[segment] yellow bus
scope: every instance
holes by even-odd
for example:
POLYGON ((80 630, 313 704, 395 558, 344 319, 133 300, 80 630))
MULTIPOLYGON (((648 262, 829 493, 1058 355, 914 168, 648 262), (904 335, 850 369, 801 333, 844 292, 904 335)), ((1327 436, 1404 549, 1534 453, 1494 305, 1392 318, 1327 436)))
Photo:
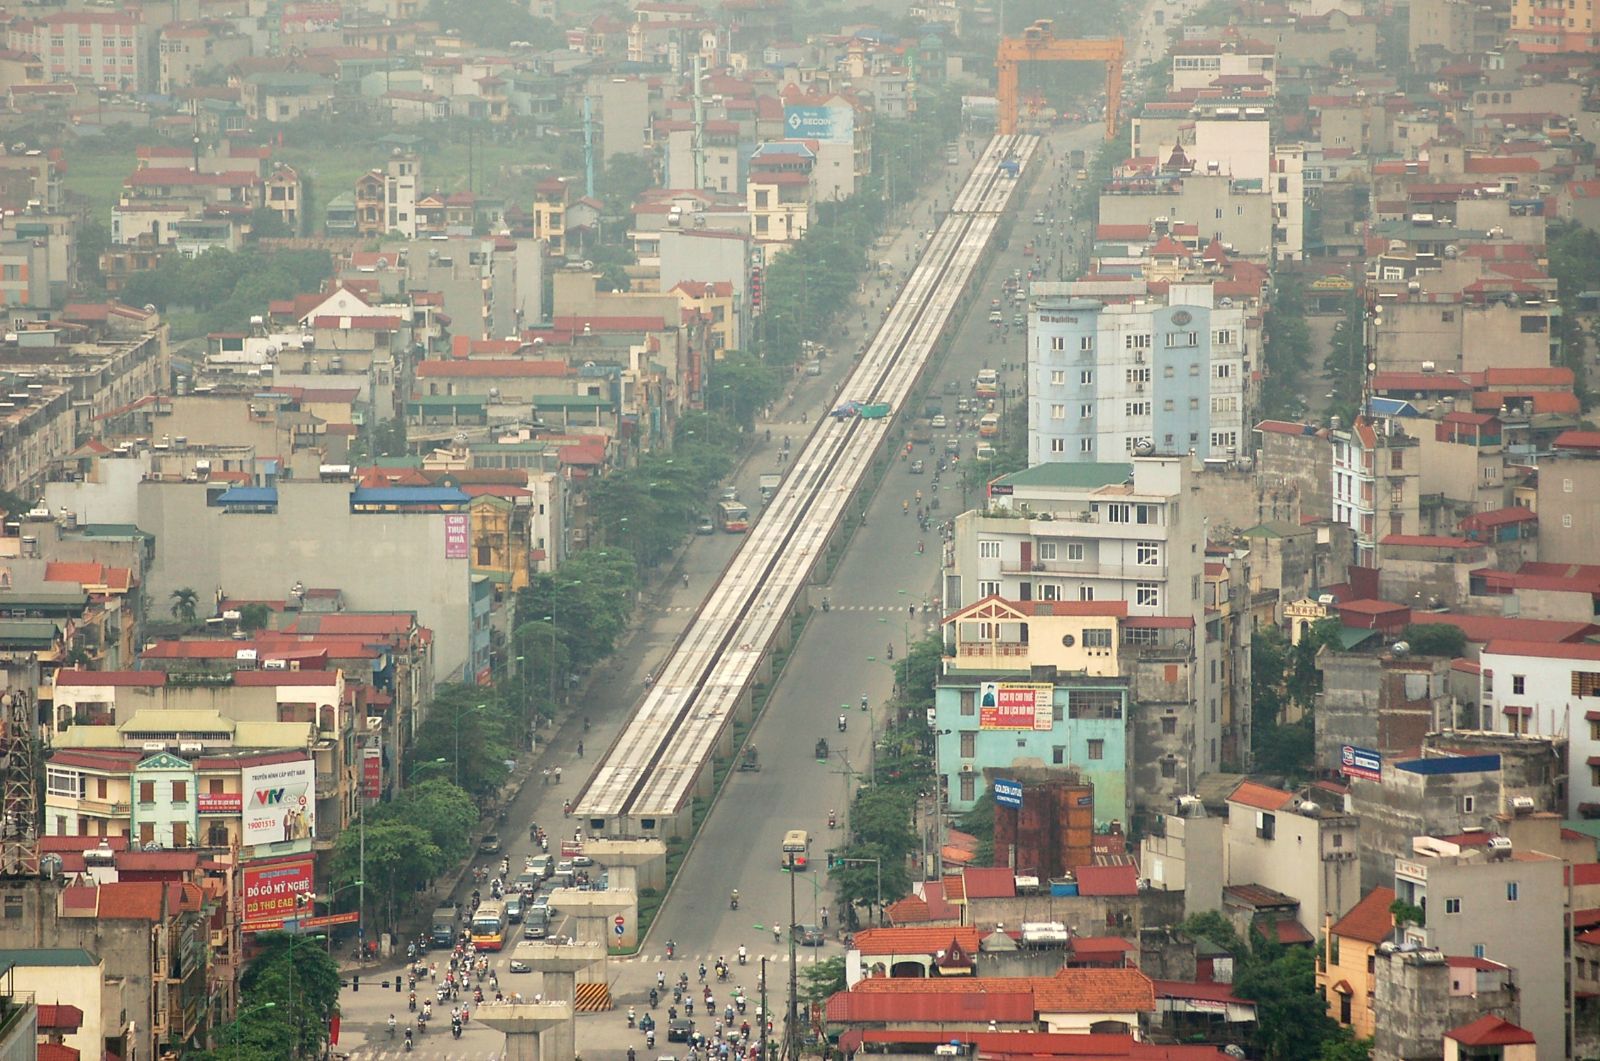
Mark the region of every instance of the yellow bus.
POLYGON ((997 414, 989 413, 980 418, 978 426, 978 433, 980 438, 992 438, 997 436, 999 428, 999 418, 997 414))
POLYGON ((781 849, 781 865, 784 869, 792 866, 795 871, 806 870, 809 847, 809 836, 805 830, 795 829, 786 832, 781 849))
POLYGON ((998 395, 998 374, 996 370, 987 368, 979 371, 975 381, 975 393, 981 397, 993 397, 998 395))
POLYGON ((500 951, 504 947, 507 928, 507 916, 505 902, 497 900, 482 901, 470 921, 470 939, 478 950, 500 951))
POLYGON ((749 523, 748 508, 739 501, 723 501, 718 504, 717 511, 717 521, 719 528, 728 533, 742 533, 748 530, 749 523))

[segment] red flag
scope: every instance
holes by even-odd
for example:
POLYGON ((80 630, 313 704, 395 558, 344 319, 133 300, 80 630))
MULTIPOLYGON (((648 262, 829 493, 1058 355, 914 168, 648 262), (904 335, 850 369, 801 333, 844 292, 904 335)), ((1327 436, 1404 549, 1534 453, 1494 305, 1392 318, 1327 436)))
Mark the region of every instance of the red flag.
POLYGON ((336 1014, 330 1018, 329 1025, 329 1040, 331 1045, 338 1045, 339 1041, 340 1027, 341 1020, 340 1016, 336 1014))

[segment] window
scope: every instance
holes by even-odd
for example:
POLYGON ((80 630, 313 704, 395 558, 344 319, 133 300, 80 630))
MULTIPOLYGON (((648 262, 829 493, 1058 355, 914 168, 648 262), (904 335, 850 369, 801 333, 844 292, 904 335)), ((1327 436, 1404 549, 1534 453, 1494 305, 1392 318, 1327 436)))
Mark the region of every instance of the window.
POLYGON ((1176 778, 1177 772, 1177 761, 1171 758, 1163 759, 1160 765, 1161 775, 1164 779, 1172 779, 1176 778))
POLYGON ((1088 386, 1093 384, 1093 370, 1080 370, 1080 385, 1088 386))
POLYGON ((1094 350, 1094 336, 1080 336, 1080 351, 1087 352, 1094 350))
POLYGON ((1055 765, 1063 765, 1065 762, 1065 747, 1058 745, 1052 747, 1052 763, 1055 765))
POLYGON ((963 801, 971 801, 975 799, 975 795, 976 775, 970 774, 961 774, 959 783, 960 797, 963 801))
POLYGON ((1079 413, 1080 419, 1092 419, 1094 408, 1092 403, 1081 403, 1079 413))
POLYGON ((1149 383, 1151 380, 1151 369, 1147 367, 1128 369, 1126 373, 1127 382, 1131 384, 1149 383))
POLYGON ((1160 565, 1160 547, 1158 542, 1148 541, 1136 542, 1136 564, 1150 566, 1160 565))
POLYGON ((1050 452, 1059 454, 1065 452, 1065 439, 1061 438, 1050 438, 1050 452))
POLYGON ((179 848, 187 846, 188 842, 187 823, 180 821, 174 821, 171 826, 172 834, 172 847, 179 848))
POLYGON ((1001 592, 1001 583, 997 580, 979 580, 978 585, 979 599, 992 596, 999 596, 1001 592))
POLYGON ((1257 812, 1257 823, 1255 833, 1258 838, 1269 841, 1275 839, 1275 815, 1265 812, 1257 812))
POLYGON ((1600 741, 1600 719, 1589 720, 1589 739, 1592 741, 1600 741))
POLYGON ((24 918, 24 898, 19 895, 7 895, 4 901, 4 917, 8 920, 24 918))
POLYGON ((1223 363, 1216 366, 1215 374, 1217 379, 1227 379, 1232 377, 1232 364, 1223 363))
POLYGON ((1198 346, 1198 333, 1193 331, 1187 332, 1170 332, 1165 335, 1165 344, 1167 348, 1190 348, 1198 346))
POLYGON ((153 804, 155 801, 155 783, 152 781, 140 781, 138 784, 138 798, 140 803, 145 804, 153 804))
POLYGON ((1227 329, 1222 329, 1215 332, 1213 336, 1213 342, 1217 345, 1231 345, 1234 340, 1234 331, 1227 329))
POLYGON ((1051 419, 1056 420, 1064 420, 1066 417, 1066 408, 1065 404, 1057 403, 1051 405, 1050 410, 1051 419))
POLYGON ((172 793, 171 800, 173 804, 183 804, 188 802, 187 787, 187 782, 182 780, 176 780, 172 782, 171 789, 172 793))
POLYGON ((961 731, 959 735, 960 745, 960 757, 965 758, 972 758, 975 754, 975 749, 976 731, 961 731))
POLYGON ((1163 411, 1167 412, 1171 412, 1175 411, 1175 399, 1165 399, 1163 402, 1163 411))
POLYGON ((1161 720, 1161 732, 1165 735, 1176 735, 1177 721, 1176 716, 1164 716, 1161 720))
POLYGON ((1600 672, 1573 671, 1571 678, 1571 687, 1572 695, 1580 697, 1595 697, 1600 696, 1600 672))
POLYGON ((1465 795, 1461 797, 1461 812, 1464 814, 1470 814, 1475 812, 1475 797, 1471 795, 1465 795))
POLYGON ((148 822, 144 822, 139 825, 139 841, 142 846, 150 845, 155 843, 154 823, 148 822))
MULTIPOLYGON (((1146 401, 1137 401, 1125 403, 1125 415, 1130 418, 1148 416, 1151 412, 1151 403, 1146 401)), ((1131 449, 1132 436, 1127 439, 1131 449)))
POLYGON ((49 795, 64 796, 74 798, 81 797, 85 792, 83 775, 75 771, 48 769, 47 774, 47 791, 49 795))
POLYGON ((966 689, 960 691, 959 702, 959 708, 961 716, 973 716, 976 712, 976 690, 966 689))
POLYGON ((1152 343, 1152 336, 1149 334, 1129 334, 1125 336, 1125 349, 1131 350, 1151 348, 1152 343))
POLYGON ((1512 694, 1518 696, 1525 695, 1526 675, 1512 675, 1512 694))
POLYGON ((1038 560, 1056 560, 1058 543, 1054 542, 1038 542, 1036 548, 1036 552, 1038 560))
POLYGON ((1158 583, 1140 582, 1135 585, 1136 605, 1142 607, 1159 607, 1159 587, 1158 583))
POLYGON ((1050 373, 1050 381, 1051 385, 1062 386, 1066 384, 1066 375, 1065 370, 1052 370, 1050 373))
POLYGON ((1486 945, 1481 943, 1476 943, 1472 945, 1472 957, 1481 959, 1486 957, 1486 945))
POLYGON ((1085 553, 1083 544, 1074 542, 1066 544, 1066 548, 1065 559, 1070 562, 1080 562, 1084 560, 1085 553))
POLYGON ((1515 881, 1508 881, 1506 884, 1506 900, 1511 903, 1519 900, 1519 884, 1515 881))
POLYGON ((1103 760, 1104 756, 1104 739, 1090 739, 1087 743, 1087 758, 1092 761, 1103 760))
POLYGON ((982 539, 978 542, 980 559, 999 559, 1001 555, 1001 544, 1000 540, 982 539))
POLYGON ((1079 595, 1078 600, 1088 602, 1095 600, 1095 590, 1093 586, 1085 585, 1079 586, 1079 595))
POLYGON ((1050 348, 1053 351, 1064 351, 1066 347, 1065 336, 1052 336, 1050 348))
POLYGON ((1092 628, 1083 630, 1082 642, 1085 649, 1108 649, 1112 647, 1112 630, 1108 628, 1092 628))
POLYGON ((1445 914, 1461 914, 1461 899, 1457 897, 1454 898, 1447 898, 1445 901, 1445 914))
POLYGON ((1548 330, 1548 318, 1543 315, 1527 315, 1520 318, 1520 329, 1522 333, 1530 334, 1535 333, 1542 333, 1548 330))
POLYGON ((1091 453, 1093 449, 1093 438, 1085 438, 1079 439, 1080 443, 1080 453, 1091 453))
POLYGON ((1061 599, 1061 588, 1058 584, 1052 583, 1041 583, 1037 586, 1039 599, 1052 601, 1061 599))

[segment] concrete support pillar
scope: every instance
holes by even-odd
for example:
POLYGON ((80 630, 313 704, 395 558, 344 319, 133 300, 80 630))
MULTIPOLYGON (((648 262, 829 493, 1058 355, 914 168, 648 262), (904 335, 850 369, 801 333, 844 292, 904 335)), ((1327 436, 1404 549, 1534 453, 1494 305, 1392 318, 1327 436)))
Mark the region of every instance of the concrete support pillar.
POLYGON ((574 1011, 570 1002, 548 1002, 486 1006, 473 1012, 475 1020, 506 1034, 506 1043, 501 1055, 504 1061, 567 1061, 576 1056, 574 1011))

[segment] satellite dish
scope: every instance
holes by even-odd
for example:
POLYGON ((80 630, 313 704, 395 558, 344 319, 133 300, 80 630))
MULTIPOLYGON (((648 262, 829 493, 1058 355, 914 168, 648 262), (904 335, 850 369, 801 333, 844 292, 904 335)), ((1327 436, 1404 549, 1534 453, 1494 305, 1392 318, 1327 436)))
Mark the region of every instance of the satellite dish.
POLYGON ((62 871, 65 865, 62 858, 59 854, 49 853, 42 856, 39 863, 41 872, 47 879, 55 879, 62 871))
POLYGON ((153 313, 157 311, 157 307, 153 304, 147 303, 143 306, 143 310, 147 313, 153 313))
POLYGON ((387 258, 381 257, 376 260, 376 267, 379 269, 387 269, 389 264, 387 258))
POLYGON ((146 852, 156 852, 162 850, 162 844, 157 841, 151 841, 142 845, 142 850, 146 852))
POLYGON ((1184 651, 1188 649, 1189 645, 1188 641, 1185 639, 1180 639, 1173 643, 1173 648, 1178 651, 1184 651))
POLYGON ((1134 451, 1137 456, 1150 456, 1156 451, 1152 440, 1148 438, 1141 438, 1135 441, 1134 451))
POLYGON ((1397 641, 1391 647, 1392 654, 1396 656, 1404 656, 1408 654, 1410 650, 1410 646, 1408 642, 1404 641, 1397 641))

